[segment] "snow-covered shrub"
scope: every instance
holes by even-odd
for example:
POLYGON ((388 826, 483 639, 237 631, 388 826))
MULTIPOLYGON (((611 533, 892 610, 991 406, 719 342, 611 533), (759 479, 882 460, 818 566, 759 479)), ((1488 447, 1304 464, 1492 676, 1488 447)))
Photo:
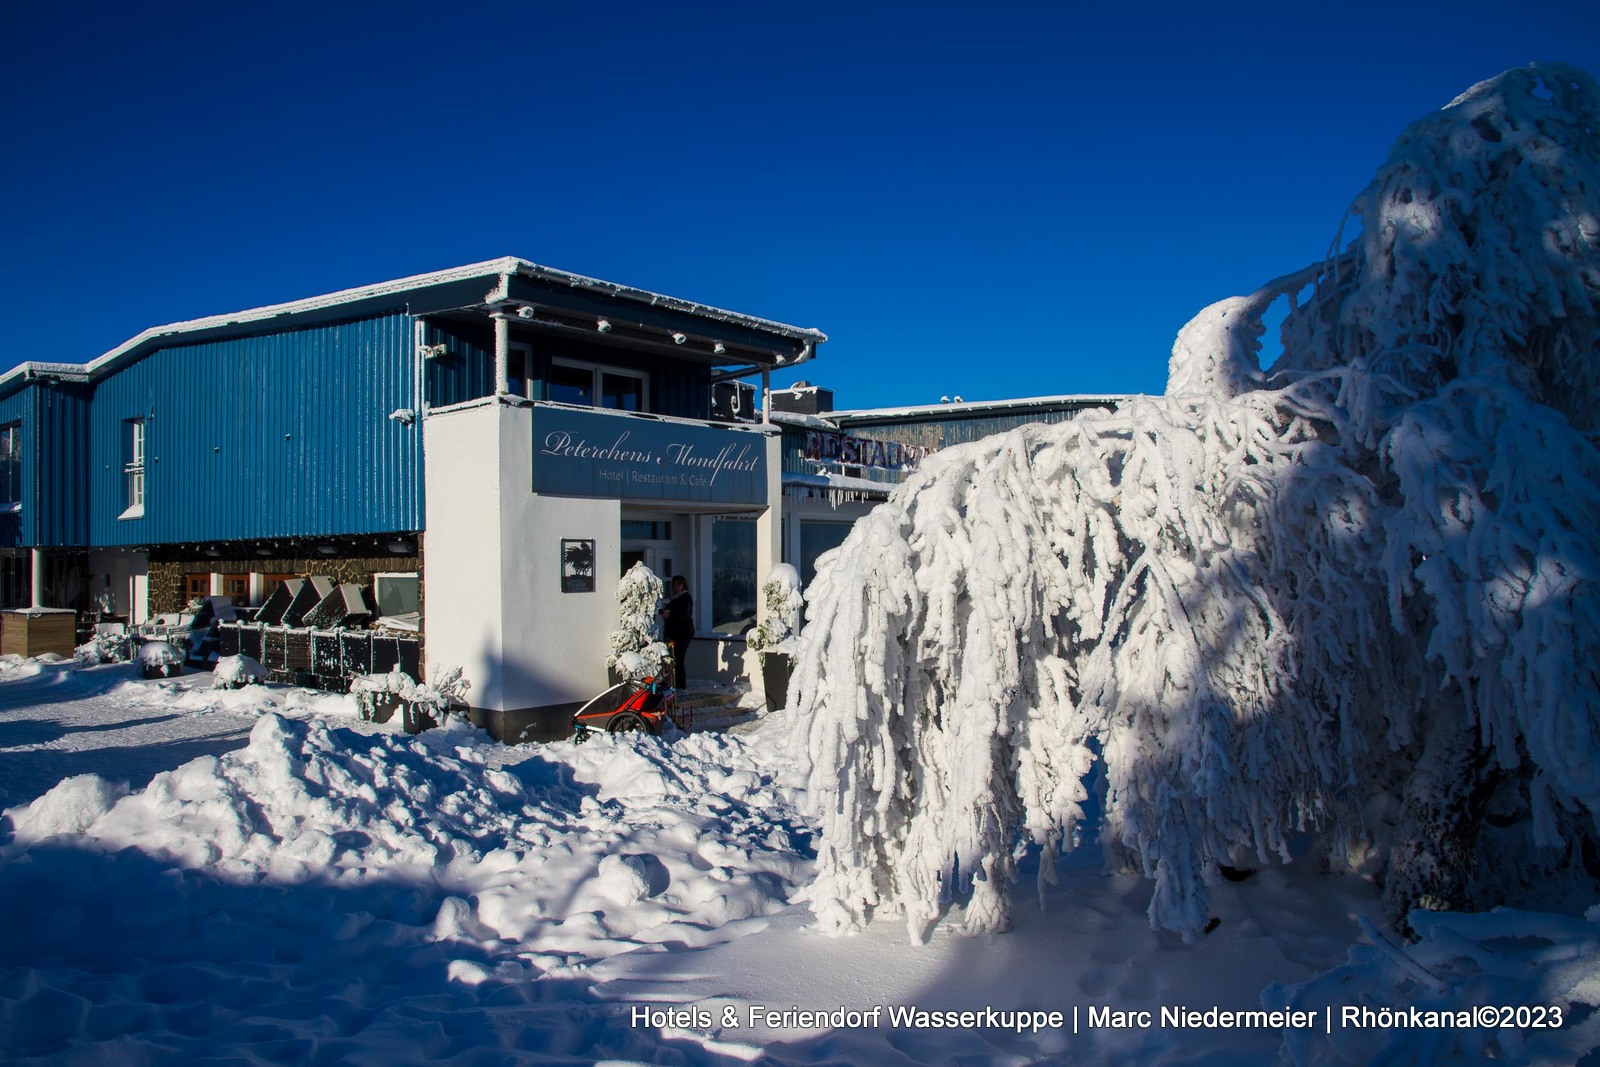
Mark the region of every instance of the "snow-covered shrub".
POLYGON ((798 572, 790 564, 778 564, 772 570, 762 588, 765 611, 764 617, 747 637, 748 648, 757 651, 775 649, 799 633, 801 613, 804 601, 798 572))
POLYGON ((89 665, 128 661, 131 656, 131 635, 125 630, 114 632, 109 630, 97 632, 90 641, 76 647, 74 651, 76 656, 86 661, 89 665))
POLYGON ((654 676, 671 676, 671 652, 661 639, 661 621, 658 613, 663 593, 663 583, 644 563, 638 562, 624 575, 616 587, 619 604, 619 628, 612 632, 606 664, 624 680, 636 680, 654 676))
POLYGON ((136 659, 139 674, 145 678, 172 677, 183 673, 184 653, 175 645, 166 641, 153 640, 142 643, 139 647, 136 659))
POLYGON ((386 673, 358 675, 351 678, 350 693, 358 695, 364 693, 386 693, 398 696, 418 684, 410 676, 397 669, 386 673))
POLYGON ((1363 232, 1326 261, 1203 311, 1176 338, 1166 397, 1138 397, 1058 426, 1031 426, 936 454, 818 567, 797 672, 796 743, 807 750, 823 833, 813 907, 824 929, 854 929, 878 911, 903 913, 913 938, 923 939, 949 896, 965 896, 968 929, 1004 929, 1020 839, 1042 846, 1041 879, 1076 842, 1092 767, 1105 767, 1102 837, 1112 857, 1155 881, 1150 921, 1192 936, 1208 918, 1207 884, 1220 864, 1264 863, 1288 855, 1291 834, 1315 830, 1336 859, 1360 862, 1384 877, 1391 918, 1401 925, 1412 906, 1459 907, 1500 900, 1553 871, 1579 878, 1600 817, 1600 585, 1600 89, 1586 73, 1556 64, 1507 71, 1409 128, 1353 208, 1363 232), (1284 358, 1267 373, 1258 366, 1264 312, 1285 298, 1284 358))
POLYGON ((251 685, 261 684, 269 680, 269 674, 260 662, 251 657, 242 655, 220 657, 213 669, 212 688, 236 689, 251 685))
POLYGON ((459 667, 436 667, 431 674, 427 685, 412 683, 408 677, 404 686, 399 692, 401 699, 442 719, 452 708, 466 704, 466 694, 471 686, 471 682, 463 678, 463 669, 459 667))

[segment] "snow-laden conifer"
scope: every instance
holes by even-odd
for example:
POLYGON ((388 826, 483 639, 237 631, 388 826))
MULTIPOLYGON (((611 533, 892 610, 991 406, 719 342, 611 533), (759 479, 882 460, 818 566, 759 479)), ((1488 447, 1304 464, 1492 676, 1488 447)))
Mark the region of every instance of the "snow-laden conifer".
POLYGON ((611 635, 606 664, 625 680, 636 680, 653 676, 665 677, 670 670, 670 651, 661 640, 661 621, 658 613, 663 593, 663 583, 644 562, 638 562, 619 580, 616 590, 619 603, 619 626, 611 635))
POLYGON ((968 930, 1004 929, 1020 841, 1043 846, 1042 878, 1077 840, 1094 765, 1105 766, 1101 835, 1111 855, 1154 880, 1151 922, 1192 936, 1208 918, 1207 886, 1217 868, 1287 857, 1292 833, 1316 830, 1336 858, 1377 866, 1397 923, 1414 906, 1463 907, 1506 897, 1513 881, 1575 866, 1600 812, 1600 615, 1594 593, 1600 554, 1600 90, 1586 73, 1554 64, 1508 71, 1411 126, 1351 209, 1361 233, 1323 262, 1203 311, 1176 338, 1165 397, 1138 397, 1058 426, 1033 426, 938 453, 819 565, 793 691, 823 832, 814 907, 824 929, 853 929, 879 910, 902 913, 914 938, 925 938, 945 899, 964 896, 968 930), (1290 300, 1282 359, 1266 374, 1258 366, 1263 314, 1276 299, 1290 300))
POLYGON ((764 610, 760 623, 747 636, 748 647, 755 651, 787 649, 787 643, 800 632, 800 621, 804 603, 799 574, 793 566, 788 564, 776 564, 762 586, 764 610))

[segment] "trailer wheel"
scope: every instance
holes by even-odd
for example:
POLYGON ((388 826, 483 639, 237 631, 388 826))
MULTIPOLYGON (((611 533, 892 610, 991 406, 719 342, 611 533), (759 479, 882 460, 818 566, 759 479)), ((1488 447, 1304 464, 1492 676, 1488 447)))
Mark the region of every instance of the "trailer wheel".
POLYGON ((623 712, 612 717, 606 727, 610 733, 638 732, 647 730, 646 722, 638 714, 631 712, 623 712))

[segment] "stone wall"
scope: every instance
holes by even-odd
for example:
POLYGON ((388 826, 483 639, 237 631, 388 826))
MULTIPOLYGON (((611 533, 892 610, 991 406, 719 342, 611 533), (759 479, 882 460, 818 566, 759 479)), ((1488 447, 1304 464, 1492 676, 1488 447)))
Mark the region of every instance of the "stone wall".
POLYGON ((370 555, 290 557, 251 557, 247 559, 212 558, 201 556, 157 559, 154 552, 148 566, 149 610, 151 614, 178 612, 186 607, 183 590, 185 574, 197 572, 231 574, 292 574, 297 577, 326 576, 338 584, 353 583, 370 590, 373 575, 379 573, 415 572, 419 573, 419 604, 425 611, 425 589, 421 588, 421 570, 422 536, 416 535, 417 555, 370 555))

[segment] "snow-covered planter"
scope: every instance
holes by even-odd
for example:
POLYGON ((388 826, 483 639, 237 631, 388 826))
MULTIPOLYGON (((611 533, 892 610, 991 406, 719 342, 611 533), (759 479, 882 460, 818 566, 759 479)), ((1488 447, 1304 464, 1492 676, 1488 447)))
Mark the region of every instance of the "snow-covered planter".
POLYGON ((762 681, 767 709, 782 710, 786 705, 788 687, 793 663, 794 639, 799 633, 803 599, 798 572, 790 564, 779 564, 773 568, 762 588, 764 610, 762 619, 747 637, 747 648, 760 654, 762 681))
POLYGON ((350 685, 350 692, 355 697, 362 719, 378 723, 387 723, 402 703, 402 694, 416 685, 415 681, 401 671, 395 670, 387 673, 359 675, 353 678, 350 685))
POLYGON ((175 645, 167 641, 154 640, 141 643, 135 658, 138 672, 140 676, 147 679, 175 677, 183 673, 184 653, 175 645))
POLYGON ((620 579, 616 590, 619 602, 619 628, 610 635, 610 651, 605 660, 607 667, 618 681, 639 680, 650 677, 671 676, 671 652, 661 638, 661 624, 658 612, 663 595, 663 583, 644 563, 638 562, 620 579))
POLYGON ((401 711, 403 729, 410 734, 441 725, 453 709, 464 706, 471 683, 463 678, 461 667, 434 669, 429 683, 421 684, 402 671, 396 670, 383 674, 362 675, 352 679, 350 692, 355 697, 362 719, 379 723, 389 722, 397 710, 401 711))
POLYGON ((423 730, 436 727, 445 721, 453 709, 466 705, 466 694, 472 684, 462 677, 463 669, 459 667, 439 668, 433 671, 428 684, 408 684, 399 694, 403 709, 403 728, 408 733, 418 733, 423 730))
POLYGON ((237 689, 252 685, 262 684, 269 680, 269 674, 259 662, 252 657, 241 655, 233 655, 219 658, 213 670, 212 687, 222 689, 237 689))

